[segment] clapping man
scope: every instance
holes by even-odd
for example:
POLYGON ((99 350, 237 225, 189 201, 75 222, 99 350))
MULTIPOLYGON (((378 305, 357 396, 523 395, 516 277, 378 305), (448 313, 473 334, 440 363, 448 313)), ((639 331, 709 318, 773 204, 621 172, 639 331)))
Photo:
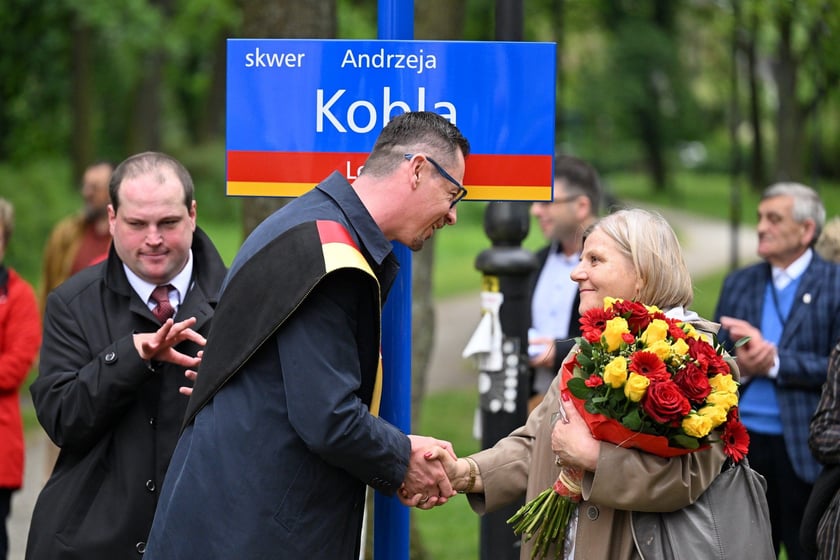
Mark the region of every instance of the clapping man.
POLYGON ((165 470, 175 447, 188 400, 181 392, 185 368, 196 368, 226 268, 210 239, 196 225, 196 207, 192 178, 181 164, 165 154, 148 152, 132 156, 118 166, 111 177, 108 215, 113 244, 105 261, 78 272, 50 293, 47 299, 38 379, 31 386, 33 404, 42 427, 61 450, 54 471, 37 499, 31 523, 26 553, 27 560, 108 560, 138 557, 143 554, 165 470))

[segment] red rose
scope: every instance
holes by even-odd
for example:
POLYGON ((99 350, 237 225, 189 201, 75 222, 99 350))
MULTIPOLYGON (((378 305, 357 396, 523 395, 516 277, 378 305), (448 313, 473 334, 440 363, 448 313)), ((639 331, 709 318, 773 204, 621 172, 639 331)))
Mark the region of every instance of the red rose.
POLYGON ((603 378, 596 374, 593 374, 583 382, 587 387, 594 388, 603 385, 603 378))
POLYGON ((730 373, 730 368, 722 356, 718 354, 714 348, 708 343, 699 339, 687 338, 686 340, 689 349, 688 354, 697 361, 699 367, 711 375, 718 373, 730 373))
POLYGON ((623 317, 627 320, 630 332, 637 334, 643 332, 651 322, 651 316, 647 309, 642 303, 638 302, 624 300, 613 304, 613 310, 619 315, 623 317))
POLYGON ((632 354, 630 361, 628 365, 628 370, 645 376, 649 378, 651 382, 668 380, 670 377, 665 364, 655 353, 646 351, 639 351, 632 354))
POLYGON ((711 392, 708 375, 699 367, 693 363, 688 363, 675 374, 674 381, 688 399, 693 402, 698 403, 702 403, 711 392))
POLYGON ((674 381, 668 380, 651 384, 641 402, 643 411, 655 421, 662 424, 679 421, 691 411, 691 404, 674 381))
POLYGON ((686 334, 682 327, 680 326, 680 322, 676 321, 672 319, 668 319, 668 332, 669 336, 675 340, 682 339, 686 339, 686 334))

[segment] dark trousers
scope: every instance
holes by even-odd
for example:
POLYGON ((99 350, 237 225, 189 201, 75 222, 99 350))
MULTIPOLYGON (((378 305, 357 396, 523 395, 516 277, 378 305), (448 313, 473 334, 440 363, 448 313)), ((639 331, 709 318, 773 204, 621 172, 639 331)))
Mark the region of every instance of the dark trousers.
POLYGON ((11 502, 12 490, 8 488, 0 488, 0 520, 2 520, 2 526, 0 526, 0 560, 4 560, 7 558, 8 550, 8 544, 7 521, 11 508, 11 502))
POLYGON ((812 485, 802 480, 796 475, 786 450, 783 437, 750 432, 750 443, 748 457, 750 466, 765 477, 767 481, 767 495, 774 547, 778 556, 782 543, 786 550, 788 560, 809 560, 809 556, 803 551, 799 543, 799 528, 806 504, 811 491, 812 485))

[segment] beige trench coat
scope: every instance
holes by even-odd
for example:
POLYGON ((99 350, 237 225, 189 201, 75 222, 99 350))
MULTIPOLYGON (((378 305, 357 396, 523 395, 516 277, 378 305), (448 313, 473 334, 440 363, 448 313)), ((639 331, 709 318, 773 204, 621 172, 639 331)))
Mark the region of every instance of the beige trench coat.
MULTIPOLYGON (((668 459, 602 442, 596 472, 586 472, 583 482, 583 498, 578 509, 578 524, 575 542, 575 558, 587 560, 619 560, 640 558, 634 543, 630 522, 632 511, 673 511, 693 503, 711 483, 719 472, 725 459, 721 445, 713 445, 710 449, 668 459)), ((485 493, 467 495, 471 506, 478 515, 493 511, 523 497, 529 500, 554 484, 560 470, 556 465, 551 447, 551 415, 558 410, 560 375, 556 375, 543 402, 529 415, 526 423, 491 448, 472 455, 480 470, 485 493)), ((699 330, 717 332, 717 325, 704 321, 691 322, 699 330)), ((529 542, 523 542, 520 559, 528 560, 532 549, 529 542)), ((733 377, 738 378, 737 368, 733 367, 733 377)), ((566 359, 570 359, 577 348, 574 348, 566 359)))

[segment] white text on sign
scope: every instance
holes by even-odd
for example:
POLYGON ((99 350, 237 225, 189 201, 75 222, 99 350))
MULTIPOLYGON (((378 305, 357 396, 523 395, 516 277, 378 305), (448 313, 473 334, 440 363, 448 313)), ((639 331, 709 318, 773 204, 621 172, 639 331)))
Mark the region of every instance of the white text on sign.
POLYGON ((258 46, 254 52, 245 54, 245 67, 271 67, 276 68, 289 67, 287 68, 301 67, 303 58, 306 53, 269 53, 261 52, 258 46))
MULTIPOLYGON (((342 89, 337 90, 325 103, 324 89, 317 89, 316 98, 316 132, 324 132, 325 120, 339 132, 347 132, 347 128, 356 133, 366 133, 376 128, 379 123, 379 114, 375 105, 370 100, 355 100, 347 107, 344 121, 340 120, 333 112, 333 107, 348 90, 342 89)), ((400 100, 391 101, 391 87, 384 87, 382 102, 383 128, 389 121, 394 109, 400 109, 405 112, 426 110, 426 89, 422 87, 417 88, 417 101, 415 110, 407 102, 400 100)), ((435 110, 453 124, 457 125, 457 110, 452 102, 440 101, 431 105, 435 110)))

